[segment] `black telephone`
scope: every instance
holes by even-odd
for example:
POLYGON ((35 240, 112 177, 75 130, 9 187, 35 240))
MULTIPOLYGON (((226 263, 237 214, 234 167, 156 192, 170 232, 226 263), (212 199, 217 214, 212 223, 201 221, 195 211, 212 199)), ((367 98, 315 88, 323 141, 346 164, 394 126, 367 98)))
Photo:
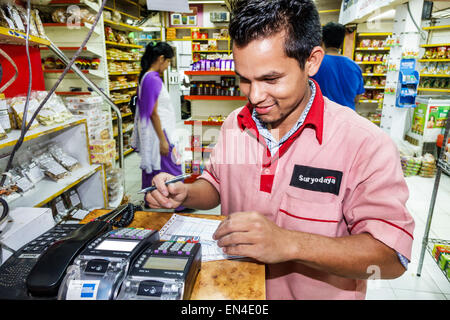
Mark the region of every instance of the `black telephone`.
POLYGON ((101 235, 111 230, 113 226, 122 226, 127 225, 132 221, 135 211, 140 209, 132 204, 125 204, 103 216, 83 225, 76 224, 58 225, 25 245, 16 252, 0 267, 0 299, 56 299, 59 287, 63 279, 67 267, 72 263, 74 259, 92 239, 101 235), (114 221, 118 217, 123 217, 118 221, 114 221))

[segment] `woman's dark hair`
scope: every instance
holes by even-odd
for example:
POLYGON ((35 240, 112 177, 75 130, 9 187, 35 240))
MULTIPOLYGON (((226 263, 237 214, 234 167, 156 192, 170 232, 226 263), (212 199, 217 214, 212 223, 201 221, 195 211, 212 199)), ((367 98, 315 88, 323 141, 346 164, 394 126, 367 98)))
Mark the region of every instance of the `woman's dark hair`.
POLYGON ((321 27, 319 15, 316 7, 312 0, 229 0, 229 9, 231 13, 231 19, 229 27, 229 31, 233 45, 240 47, 245 46, 253 40, 265 38, 273 35, 284 30, 287 32, 285 44, 285 52, 288 57, 295 58, 302 69, 313 48, 321 45, 321 27))
POLYGON ((174 52, 172 48, 168 43, 164 42, 159 42, 155 44, 150 42, 146 47, 145 52, 141 59, 141 71, 139 77, 139 83, 140 83, 144 75, 152 65, 158 58, 159 56, 163 55, 165 59, 170 59, 174 56, 174 52))
POLYGON ((323 28, 323 41, 325 45, 326 48, 335 48, 339 49, 342 45, 345 37, 346 29, 345 31, 345 26, 341 24, 332 22, 328 22, 323 28))

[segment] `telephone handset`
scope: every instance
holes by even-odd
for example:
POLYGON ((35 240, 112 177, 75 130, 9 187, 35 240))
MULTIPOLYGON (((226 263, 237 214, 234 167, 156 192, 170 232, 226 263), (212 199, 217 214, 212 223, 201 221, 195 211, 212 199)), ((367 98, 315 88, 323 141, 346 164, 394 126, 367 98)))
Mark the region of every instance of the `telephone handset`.
POLYGON ((109 213, 90 222, 63 238, 52 244, 40 257, 26 278, 26 286, 30 294, 37 297, 55 297, 63 279, 67 268, 90 241, 111 230, 112 230, 113 221, 116 217, 128 215, 127 222, 131 222, 136 207, 131 204, 127 204, 121 206, 109 213))

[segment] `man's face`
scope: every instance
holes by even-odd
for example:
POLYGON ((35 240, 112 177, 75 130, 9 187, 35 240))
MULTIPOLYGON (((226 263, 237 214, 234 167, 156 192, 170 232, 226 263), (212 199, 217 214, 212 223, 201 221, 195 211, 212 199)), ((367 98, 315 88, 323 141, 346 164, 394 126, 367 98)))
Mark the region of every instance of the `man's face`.
POLYGON ((309 98, 307 89, 309 76, 308 71, 308 66, 305 66, 305 71, 301 69, 297 60, 286 56, 284 50, 284 32, 280 32, 270 37, 252 41, 244 47, 234 47, 233 52, 236 72, 240 77, 240 89, 254 107, 261 121, 272 124, 273 129, 287 120, 289 123, 297 121, 307 101, 303 104, 305 95, 309 98), (303 108, 296 108, 302 104, 303 108))

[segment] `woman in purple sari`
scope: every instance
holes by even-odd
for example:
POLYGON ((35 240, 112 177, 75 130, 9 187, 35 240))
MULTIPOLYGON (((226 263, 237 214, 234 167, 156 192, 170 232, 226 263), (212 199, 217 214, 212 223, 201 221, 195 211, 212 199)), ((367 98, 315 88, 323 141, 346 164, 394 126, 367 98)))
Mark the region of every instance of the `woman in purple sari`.
MULTIPOLYGON (((167 90, 160 76, 168 67, 171 59, 174 55, 174 52, 170 45, 164 42, 160 42, 155 45, 151 43, 147 45, 145 52, 141 60, 141 72, 139 78, 139 86, 136 93, 138 97, 134 122, 134 128, 132 136, 132 146, 139 154, 141 158, 140 167, 142 171, 142 189, 151 186, 153 177, 160 172, 166 172, 175 176, 180 175, 182 171, 180 161, 180 157, 175 146, 176 144, 176 138, 174 134, 176 130, 176 124, 174 110, 167 90)), ((176 208, 180 210, 183 208, 176 208)))

